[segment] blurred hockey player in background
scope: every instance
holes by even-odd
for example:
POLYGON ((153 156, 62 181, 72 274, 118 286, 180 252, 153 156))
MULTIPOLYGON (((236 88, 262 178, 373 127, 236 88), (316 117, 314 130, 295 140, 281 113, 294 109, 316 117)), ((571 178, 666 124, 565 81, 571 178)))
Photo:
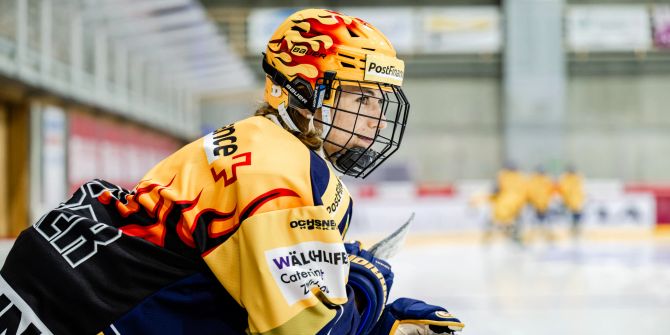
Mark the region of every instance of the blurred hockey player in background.
POLYGON ((568 165, 563 174, 559 177, 558 184, 558 191, 564 206, 569 213, 571 221, 571 230, 574 236, 576 236, 580 233, 583 208, 585 200, 585 195, 583 187, 583 177, 577 171, 574 165, 568 165))
POLYGON ((14 334, 307 334, 424 334, 451 333, 463 329, 463 324, 441 307, 408 298, 387 301, 394 277, 390 265, 354 243, 342 242, 351 221, 353 202, 339 175, 365 177, 398 149, 409 113, 409 104, 401 88, 405 68, 385 35, 363 20, 327 10, 311 9, 295 12, 279 26, 267 45, 262 64, 266 76, 265 101, 254 116, 223 127, 187 145, 158 164, 130 191, 98 179, 83 185, 72 197, 20 234, 1 271, 0 285, 6 305, 14 309, 2 315, 6 324, 13 325, 14 334))
POLYGON ((497 174, 496 179, 500 189, 500 192, 514 194, 517 204, 524 204, 526 196, 527 179, 523 172, 519 170, 516 163, 508 160, 503 167, 497 174))
MULTIPOLYGON (((507 161, 504 167, 497 173, 496 180, 490 199, 491 203, 491 223, 490 228, 494 230, 499 229, 503 230, 511 239, 518 243, 522 243, 521 236, 521 225, 520 221, 522 212, 526 204, 527 198, 527 183, 526 178, 523 173, 519 170, 514 162, 507 161)), ((493 231, 489 230, 484 236, 486 241, 493 231)))
POLYGON ((541 229, 548 239, 552 239, 551 229, 548 215, 551 202, 556 190, 555 184, 551 177, 546 172, 543 166, 539 165, 528 179, 527 189, 528 201, 533 211, 535 222, 539 229, 541 229))
POLYGON ((504 193, 500 191, 500 187, 495 183, 488 197, 488 200, 490 204, 490 213, 483 237, 484 237, 484 243, 488 243, 495 232, 500 230, 506 236, 510 238, 517 243, 521 243, 518 221, 519 215, 518 205, 515 197, 508 193, 504 193))

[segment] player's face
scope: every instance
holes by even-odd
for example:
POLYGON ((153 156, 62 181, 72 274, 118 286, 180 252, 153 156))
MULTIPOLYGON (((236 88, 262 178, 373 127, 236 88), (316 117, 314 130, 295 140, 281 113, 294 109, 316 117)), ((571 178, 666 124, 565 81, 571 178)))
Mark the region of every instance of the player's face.
POLYGON ((358 147, 367 148, 371 146, 378 131, 386 128, 387 124, 385 116, 382 112, 383 110, 383 93, 378 89, 355 86, 341 86, 334 105, 337 106, 331 112, 333 115, 334 120, 330 131, 323 146, 325 153, 330 155, 344 148, 351 148, 358 147))

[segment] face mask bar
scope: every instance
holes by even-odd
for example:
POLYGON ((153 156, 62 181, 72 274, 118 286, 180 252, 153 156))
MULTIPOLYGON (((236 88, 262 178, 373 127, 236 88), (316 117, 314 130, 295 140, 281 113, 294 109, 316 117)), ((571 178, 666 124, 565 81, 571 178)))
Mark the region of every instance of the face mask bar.
MULTIPOLYGON (((322 125, 324 142, 324 152, 336 169, 342 173, 355 177, 365 178, 396 151, 400 146, 406 124, 409 111, 409 103, 401 88, 393 85, 347 80, 334 79, 332 84, 335 88, 330 92, 335 95, 332 103, 323 102, 321 118, 314 120, 322 125)), ((322 80, 317 81, 317 89, 322 80)))
POLYGON ((288 91, 291 97, 296 99, 298 107, 308 109, 313 113, 320 111, 322 117, 313 121, 321 124, 322 136, 324 140, 324 152, 339 172, 355 177, 365 178, 398 149, 403 137, 409 111, 409 103, 401 88, 393 85, 351 80, 341 80, 336 78, 336 72, 328 71, 317 81, 315 89, 290 80, 268 63, 264 54, 262 64, 264 70, 271 80, 288 91), (329 104, 332 94, 336 95, 329 104))

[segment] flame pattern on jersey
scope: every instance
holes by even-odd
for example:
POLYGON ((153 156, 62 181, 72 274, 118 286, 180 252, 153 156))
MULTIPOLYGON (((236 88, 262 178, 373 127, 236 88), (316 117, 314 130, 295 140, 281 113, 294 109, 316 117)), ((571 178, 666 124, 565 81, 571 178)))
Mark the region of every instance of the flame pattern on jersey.
POLYGON ((118 217, 114 218, 113 222, 124 234, 141 238, 162 247, 181 252, 193 253, 198 246, 198 253, 203 256, 209 251, 224 242, 239 227, 240 223, 255 213, 264 203, 283 196, 299 196, 296 192, 289 189, 274 189, 260 195, 248 204, 240 213, 239 217, 235 219, 236 209, 228 212, 221 212, 212 208, 208 208, 198 211, 191 229, 185 222, 184 213, 196 210, 201 193, 193 200, 173 201, 161 195, 161 192, 170 186, 174 180, 174 176, 168 185, 163 185, 148 183, 132 192, 126 192, 122 191, 115 194, 106 189, 97 199, 107 207, 109 213, 118 213, 118 217), (222 227, 214 227, 213 222, 227 222, 222 227), (141 205, 139 199, 144 196, 150 198, 141 205))
POLYGON ((71 199, 52 211, 18 238, 0 274, 29 306, 24 311, 34 313, 54 334, 94 334, 105 328, 104 334, 119 333, 126 334, 171 333, 176 328, 187 334, 296 334, 296 328, 307 334, 331 333, 348 334, 355 332, 358 320, 354 300, 347 296, 346 278, 349 268, 340 263, 329 266, 329 262, 310 263, 307 270, 320 273, 319 288, 328 289, 316 296, 314 278, 304 278, 307 282, 284 282, 281 278, 302 270, 297 263, 277 268, 272 261, 286 250, 307 255, 322 255, 326 252, 343 252, 342 239, 352 212, 352 201, 347 190, 321 156, 307 148, 291 134, 264 117, 253 117, 236 123, 225 141, 208 143, 204 138, 187 145, 162 161, 131 191, 101 180, 94 180, 83 185, 71 199), (233 151, 253 153, 253 163, 238 166, 236 180, 212 177, 211 168, 233 176, 232 165, 241 161, 233 151), (326 220, 338 223, 338 229, 301 229, 291 223, 301 221, 326 220), (236 147, 209 159, 207 152, 215 152, 217 144, 236 147), (288 298, 298 299, 299 303, 289 304, 288 298), (44 234, 49 227, 54 234, 44 234), (25 267, 27 260, 35 266, 25 267))

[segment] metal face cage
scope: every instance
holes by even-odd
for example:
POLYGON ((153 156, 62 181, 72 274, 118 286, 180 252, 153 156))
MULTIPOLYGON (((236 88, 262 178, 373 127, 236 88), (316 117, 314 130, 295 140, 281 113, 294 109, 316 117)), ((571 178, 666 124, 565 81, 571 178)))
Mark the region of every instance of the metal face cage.
MULTIPOLYGON (((315 122, 320 123, 324 142, 323 148, 326 155, 338 171, 347 175, 364 178, 398 150, 406 127, 409 110, 409 103, 401 88, 395 85, 349 80, 331 79, 334 81, 320 87, 332 87, 330 94, 335 95, 331 103, 324 101, 320 111, 320 117, 315 117, 315 122)), ((316 87, 323 83, 323 79, 318 80, 316 87)))

